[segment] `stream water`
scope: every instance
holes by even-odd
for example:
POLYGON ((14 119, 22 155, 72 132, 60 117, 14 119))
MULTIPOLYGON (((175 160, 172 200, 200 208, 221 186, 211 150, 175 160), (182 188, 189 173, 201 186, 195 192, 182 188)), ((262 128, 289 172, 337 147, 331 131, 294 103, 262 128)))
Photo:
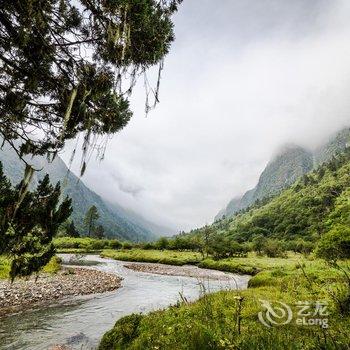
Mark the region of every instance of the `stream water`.
MULTIPOLYGON (((122 287, 115 291, 107 293, 71 298, 49 307, 43 307, 0 318, 0 349, 13 350, 46 350, 58 344, 68 346, 73 349, 96 349, 102 335, 111 328, 119 318, 132 313, 143 313, 166 307, 177 302, 180 298, 180 293, 189 300, 196 300, 200 295, 201 291, 200 284, 204 284, 206 291, 211 292, 226 289, 246 288, 249 277, 230 274, 231 279, 224 281, 217 280, 210 277, 203 281, 192 277, 168 276, 138 272, 125 268, 122 262, 103 258, 93 255, 86 255, 80 260, 82 265, 109 273, 115 273, 123 278, 122 287)), ((62 255, 66 264, 72 256, 62 255)))

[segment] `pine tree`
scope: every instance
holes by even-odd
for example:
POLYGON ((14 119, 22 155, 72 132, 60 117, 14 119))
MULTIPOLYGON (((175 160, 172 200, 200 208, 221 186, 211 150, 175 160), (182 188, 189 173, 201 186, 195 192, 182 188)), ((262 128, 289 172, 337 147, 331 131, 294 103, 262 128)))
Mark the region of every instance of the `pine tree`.
POLYGON ((0 165, 0 254, 6 254, 10 256, 12 261, 10 275, 13 280, 17 276, 26 276, 38 271, 48 262, 55 252, 52 240, 61 224, 68 219, 72 211, 71 204, 71 200, 67 197, 61 201, 60 199, 61 193, 59 182, 55 187, 50 184, 49 176, 47 175, 40 181, 35 191, 27 191, 23 192, 23 184, 20 184, 14 188, 11 187, 10 183, 3 173, 1 162, 0 165))
MULTIPOLYGON (((65 141, 73 138, 80 132, 85 132, 84 153, 97 135, 104 135, 116 132, 125 126, 132 115, 127 97, 132 91, 138 77, 146 72, 150 67, 158 64, 161 72, 164 57, 168 52, 174 37, 171 15, 177 10, 177 5, 183 0, 105 0, 49 0, 45 1, 27 0, 2 0, 0 11, 0 110, 0 133, 16 150, 20 154, 56 154, 64 145, 65 141), (17 139, 23 142, 19 149, 13 141, 17 139)), ((158 101, 158 82, 154 90, 147 86, 146 96, 154 91, 154 100, 158 101)))
POLYGON ((95 224, 99 217, 99 214, 97 209, 96 206, 92 205, 88 210, 84 219, 84 225, 88 232, 88 233, 89 238, 94 231, 95 229, 95 224))
POLYGON ((95 229, 93 233, 94 237, 98 238, 99 239, 103 239, 105 237, 104 233, 105 231, 103 226, 102 225, 98 225, 95 229))
POLYGON ((75 226, 74 221, 71 221, 66 227, 66 235, 69 237, 77 238, 80 237, 79 231, 77 230, 75 226))

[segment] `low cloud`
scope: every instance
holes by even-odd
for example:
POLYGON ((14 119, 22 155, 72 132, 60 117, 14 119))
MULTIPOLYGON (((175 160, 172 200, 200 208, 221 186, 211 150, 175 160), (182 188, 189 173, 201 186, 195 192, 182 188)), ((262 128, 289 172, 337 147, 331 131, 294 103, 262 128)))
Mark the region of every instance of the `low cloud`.
POLYGON ((159 223, 172 225, 180 229, 188 229, 211 222, 216 213, 233 197, 254 186, 261 172, 273 153, 283 144, 289 141, 312 149, 322 142, 332 133, 349 123, 350 92, 350 21, 350 2, 345 0, 324 1, 254 0, 241 1, 225 0, 217 2, 207 0, 185 1, 175 19, 177 40, 167 58, 161 86, 160 105, 146 118, 144 114, 144 92, 141 85, 137 87, 132 103, 135 114, 128 126, 111 140, 103 162, 99 163, 91 161, 83 180, 103 196, 126 206, 159 223))

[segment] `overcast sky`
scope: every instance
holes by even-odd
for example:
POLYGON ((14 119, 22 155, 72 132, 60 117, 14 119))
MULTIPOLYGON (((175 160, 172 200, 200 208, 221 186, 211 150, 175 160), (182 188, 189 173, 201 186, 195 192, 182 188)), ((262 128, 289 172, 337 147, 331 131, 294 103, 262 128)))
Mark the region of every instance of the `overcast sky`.
MULTIPOLYGON (((156 222, 187 230, 211 222, 216 214, 233 197, 255 186, 261 172, 273 153, 284 143, 291 142, 313 148, 338 129, 350 123, 350 0, 185 0, 174 18, 176 39, 166 60, 161 84, 160 103, 146 118, 144 112, 144 92, 141 85, 136 90, 132 102, 134 117, 123 131, 115 135, 109 143, 105 158, 101 163, 92 159, 82 180, 98 193, 111 201, 117 202, 156 222)), ((63 156, 66 161, 70 154, 69 149, 63 156)))

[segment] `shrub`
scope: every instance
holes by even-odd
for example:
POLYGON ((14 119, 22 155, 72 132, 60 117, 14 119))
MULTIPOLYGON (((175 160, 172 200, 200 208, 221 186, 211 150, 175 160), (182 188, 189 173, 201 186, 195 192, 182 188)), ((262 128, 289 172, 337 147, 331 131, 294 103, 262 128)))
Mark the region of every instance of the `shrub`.
POLYGON ((129 343, 139 335, 139 326, 143 316, 139 314, 133 314, 124 317, 117 321, 113 329, 105 333, 98 348, 100 350, 124 349, 129 343))
POLYGON ((126 250, 129 250, 133 248, 133 245, 132 244, 128 242, 124 242, 122 245, 122 248, 126 250))
POLYGON ((302 240, 304 239, 299 239, 297 240, 287 241, 283 243, 284 249, 287 250, 307 255, 311 253, 314 249, 315 248, 315 244, 313 242, 302 240))
POLYGON ((328 232, 324 234, 318 243, 316 250, 316 254, 317 256, 326 260, 333 261, 340 259, 345 259, 350 258, 350 228, 346 226, 342 225, 337 225, 328 232))
POLYGON ((141 248, 142 249, 148 250, 155 249, 155 248, 154 244, 150 243, 146 243, 142 245, 141 248))
POLYGON ((169 244, 168 239, 164 237, 161 237, 156 243, 155 245, 157 249, 164 250, 168 248, 169 244))
POLYGON ((56 248, 61 250, 68 249, 80 249, 85 251, 89 251, 107 249, 119 249, 122 245, 118 240, 95 239, 87 237, 81 238, 64 237, 54 238, 54 244, 56 248))
POLYGON ((271 239, 267 239, 264 243, 262 249, 262 253, 266 255, 271 258, 280 257, 284 258, 287 257, 286 253, 281 242, 276 240, 271 239))
POLYGON ((109 248, 112 249, 119 249, 123 246, 122 245, 118 240, 110 240, 109 243, 109 248))

